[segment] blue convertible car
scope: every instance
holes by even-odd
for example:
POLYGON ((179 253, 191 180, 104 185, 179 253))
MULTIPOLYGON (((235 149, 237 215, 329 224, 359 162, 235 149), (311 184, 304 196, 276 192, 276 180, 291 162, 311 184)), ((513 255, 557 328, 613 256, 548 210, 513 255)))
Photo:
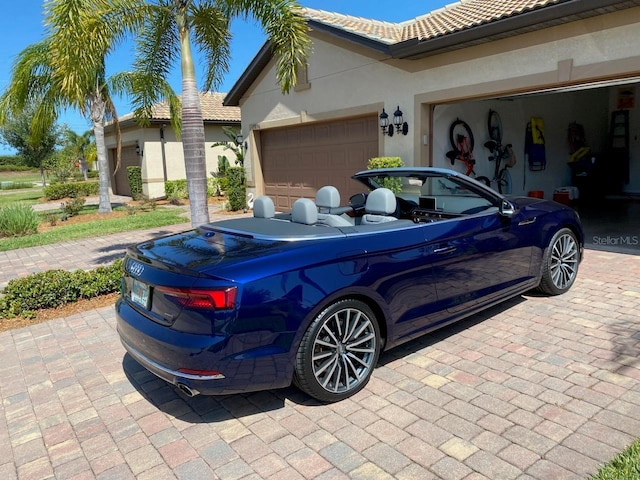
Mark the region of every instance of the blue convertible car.
POLYGON ((308 394, 323 401, 339 401, 362 389, 372 374, 380 352, 458 320, 536 287, 549 295, 567 292, 576 278, 583 247, 583 233, 577 213, 565 206, 542 199, 506 197, 459 173, 441 169, 418 167, 363 171, 352 177, 363 184, 363 193, 353 196, 348 205, 341 205, 338 191, 330 186, 320 189, 315 200, 298 199, 289 213, 276 213, 268 196, 256 199, 253 218, 231 219, 208 224, 191 231, 145 242, 127 250, 121 297, 117 303, 117 330, 128 353, 147 369, 189 395, 232 393, 289 386, 292 382, 308 394))

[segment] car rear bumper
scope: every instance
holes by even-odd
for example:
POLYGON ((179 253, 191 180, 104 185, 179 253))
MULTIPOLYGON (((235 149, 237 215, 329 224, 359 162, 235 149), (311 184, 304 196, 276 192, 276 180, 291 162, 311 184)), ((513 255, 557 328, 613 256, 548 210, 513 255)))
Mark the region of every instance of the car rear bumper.
POLYGON ((234 335, 196 335, 175 331, 168 327, 156 323, 146 317, 127 304, 126 300, 120 299, 116 304, 117 330, 121 341, 128 354, 148 371, 191 396, 199 394, 210 395, 220 395, 285 387, 290 385, 293 372, 293 361, 287 352, 262 351, 258 352, 239 351, 229 346, 234 343, 234 335), (206 374, 193 374, 192 371, 202 372, 206 370, 206 374))

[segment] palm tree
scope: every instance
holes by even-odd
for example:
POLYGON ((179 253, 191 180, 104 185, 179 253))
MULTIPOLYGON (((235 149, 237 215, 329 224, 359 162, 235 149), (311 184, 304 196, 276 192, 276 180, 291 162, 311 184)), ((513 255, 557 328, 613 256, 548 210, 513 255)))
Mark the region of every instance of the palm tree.
POLYGON ((28 103, 35 99, 39 101, 32 122, 35 133, 42 132, 56 118, 60 110, 69 107, 78 109, 91 121, 97 148, 99 175, 99 213, 111 213, 109 171, 104 140, 104 121, 110 118, 116 119, 115 107, 110 97, 105 76, 105 57, 116 39, 104 34, 98 39, 83 35, 95 29, 95 25, 87 23, 85 9, 97 8, 92 0, 52 0, 45 3, 45 16, 49 34, 40 42, 29 46, 20 53, 13 68, 11 82, 0 99, 0 120, 12 112, 22 111, 28 103))
POLYGON ((264 27, 277 61, 276 72, 282 91, 287 92, 296 84, 298 68, 304 63, 309 42, 306 21, 299 13, 297 0, 112 0, 118 7, 109 6, 100 13, 104 24, 117 31, 113 35, 118 36, 125 30, 135 31, 138 40, 135 80, 130 86, 136 91, 133 99, 137 119, 149 119, 152 105, 161 97, 158 86, 159 81, 165 82, 175 62, 180 61, 182 80, 181 117, 183 150, 190 202, 192 226, 197 226, 209 222, 207 203, 207 181, 204 127, 192 51, 192 41, 206 57, 204 90, 210 90, 218 85, 223 74, 227 71, 230 51, 230 20, 236 17, 253 17, 264 27))
POLYGON ((66 146, 76 162, 79 162, 81 171, 85 180, 87 180, 88 164, 87 159, 90 148, 93 143, 92 139, 93 135, 93 131, 89 130, 85 131, 83 134, 79 134, 72 130, 66 129, 64 132, 64 142, 66 146))

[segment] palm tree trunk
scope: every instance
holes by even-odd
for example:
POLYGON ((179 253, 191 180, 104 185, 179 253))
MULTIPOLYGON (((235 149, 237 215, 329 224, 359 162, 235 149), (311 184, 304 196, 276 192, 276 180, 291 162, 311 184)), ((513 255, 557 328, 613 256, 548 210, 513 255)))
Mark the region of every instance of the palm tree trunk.
POLYGON ((93 127, 97 153, 97 157, 99 172, 99 204, 98 213, 110 213, 112 210, 110 199, 110 175, 104 136, 104 122, 105 102, 99 97, 94 97, 90 103, 90 117, 93 127))
POLYGON ((191 224, 195 227, 209 222, 209 215, 207 201, 207 180, 205 150, 205 141, 204 126, 199 95, 197 88, 189 35, 189 29, 185 15, 177 14, 177 21, 179 26, 181 47, 182 93, 182 140, 188 191, 190 202, 191 224))

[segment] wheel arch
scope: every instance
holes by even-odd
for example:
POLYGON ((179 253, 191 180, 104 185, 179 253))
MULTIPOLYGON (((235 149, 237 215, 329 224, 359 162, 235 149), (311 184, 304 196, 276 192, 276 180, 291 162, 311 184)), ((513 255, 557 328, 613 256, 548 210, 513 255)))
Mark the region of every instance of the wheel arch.
POLYGON ((363 289, 349 289, 336 292, 324 298, 313 307, 307 314, 304 319, 302 327, 296 336, 294 347, 296 352, 299 348, 304 334, 318 314, 336 302, 348 299, 352 299, 361 301, 367 305, 373 312, 379 328, 382 343, 380 351, 384 351, 387 341, 389 332, 387 323, 388 315, 388 310, 384 301, 381 297, 374 292, 363 289))

